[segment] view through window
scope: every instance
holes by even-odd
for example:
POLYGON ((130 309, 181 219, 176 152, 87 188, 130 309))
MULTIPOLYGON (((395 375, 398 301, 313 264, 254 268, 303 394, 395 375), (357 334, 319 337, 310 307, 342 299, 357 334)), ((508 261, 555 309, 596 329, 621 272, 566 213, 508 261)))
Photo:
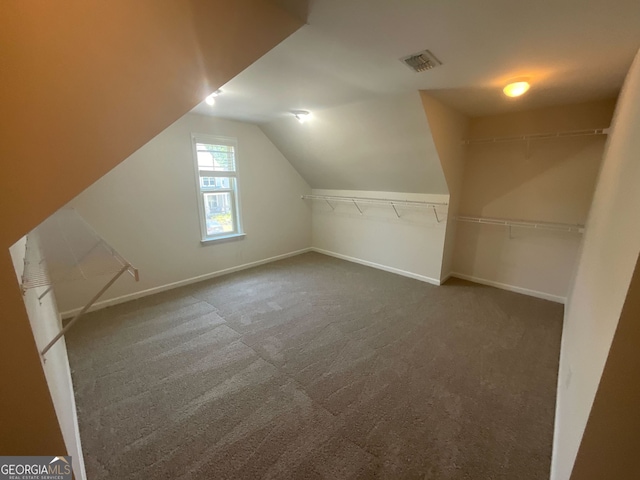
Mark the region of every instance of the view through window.
POLYGON ((193 134, 195 164, 199 191, 199 204, 202 240, 208 240, 240 233, 240 220, 237 206, 238 186, 237 161, 236 155, 237 143, 235 139, 219 137, 211 137, 193 134))

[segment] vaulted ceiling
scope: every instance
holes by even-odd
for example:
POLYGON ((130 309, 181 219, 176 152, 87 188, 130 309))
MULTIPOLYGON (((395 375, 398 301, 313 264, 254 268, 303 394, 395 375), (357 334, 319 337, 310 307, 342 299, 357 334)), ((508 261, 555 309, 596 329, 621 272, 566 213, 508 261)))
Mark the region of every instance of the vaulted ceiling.
POLYGON ((636 0, 540 0, 529 2, 506 0, 393 0, 315 0, 310 3, 308 24, 224 86, 224 95, 218 98, 215 108, 204 105, 197 108, 200 113, 259 123, 286 116, 291 109, 319 110, 379 96, 424 89, 461 112, 474 116, 612 97, 616 95, 640 42, 640 3, 636 0), (420 74, 410 71, 399 58, 429 48, 444 65, 420 74), (531 78, 532 89, 524 98, 514 101, 503 96, 501 90, 507 80, 523 76, 531 78))
POLYGON ((317 0, 311 1, 277 0, 308 18, 307 24, 225 85, 213 108, 203 102, 193 112, 260 124, 263 130, 313 188, 323 188, 431 193, 446 193, 441 166, 417 91, 421 90, 467 116, 479 116, 616 97, 640 42, 640 1, 618 0, 609 3, 593 0, 539 0, 532 2, 505 0, 317 0), (399 59, 429 48, 443 65, 417 74, 399 59), (504 96, 501 89, 509 80, 526 77, 532 85, 526 96, 513 100, 504 96), (301 127, 293 118, 291 110, 311 110, 313 119, 301 127), (406 100, 413 98, 413 107, 406 100))
POLYGON ((262 130, 312 187, 322 189, 355 190, 447 194, 448 190, 422 103, 418 91, 381 97, 317 111, 308 123, 300 124, 294 117, 290 116, 261 125, 262 130))

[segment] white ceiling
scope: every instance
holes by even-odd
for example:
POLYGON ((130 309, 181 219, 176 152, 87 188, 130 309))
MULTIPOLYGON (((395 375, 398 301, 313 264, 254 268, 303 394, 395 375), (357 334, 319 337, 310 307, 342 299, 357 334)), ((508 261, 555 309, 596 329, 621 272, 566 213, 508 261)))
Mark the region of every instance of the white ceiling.
POLYGON ((315 0, 311 3, 308 24, 225 85, 213 108, 201 103, 194 111, 198 113, 251 122, 262 123, 287 116, 292 109, 320 110, 379 96, 408 92, 423 89, 462 112, 475 116, 611 97, 617 94, 634 55, 640 46, 640 0, 534 0, 315 0), (397 59, 428 48, 444 63, 436 69, 421 73, 411 71, 397 59), (500 90, 508 79, 523 76, 531 78, 532 88, 528 94, 518 100, 506 99, 500 90))
POLYGON ((301 124, 291 115, 264 124, 259 127, 312 188, 326 189, 448 194, 448 189, 419 92, 413 92, 387 96, 316 111, 308 122, 301 124))

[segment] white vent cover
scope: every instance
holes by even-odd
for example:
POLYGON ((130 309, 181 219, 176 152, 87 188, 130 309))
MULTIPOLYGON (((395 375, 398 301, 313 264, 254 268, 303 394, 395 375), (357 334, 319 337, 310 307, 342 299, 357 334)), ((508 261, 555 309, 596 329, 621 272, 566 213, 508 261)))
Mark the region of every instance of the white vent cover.
POLYGON ((421 72, 429 70, 442 64, 428 49, 399 59, 404 63, 410 68, 416 72, 421 72))

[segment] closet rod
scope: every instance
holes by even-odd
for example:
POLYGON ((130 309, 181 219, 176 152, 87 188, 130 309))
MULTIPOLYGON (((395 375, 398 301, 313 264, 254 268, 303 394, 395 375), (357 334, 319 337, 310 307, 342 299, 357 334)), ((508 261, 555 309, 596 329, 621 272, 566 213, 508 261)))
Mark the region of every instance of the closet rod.
POLYGON ((610 130, 609 128, 602 128, 598 129, 579 130, 569 131, 564 131, 539 134, 530 134, 515 136, 496 137, 475 139, 468 139, 462 140, 462 144, 466 145, 473 144, 478 144, 497 143, 523 141, 541 139, 565 138, 582 136, 603 135, 609 134, 610 130))
POLYGON ((351 197, 345 196, 314 195, 302 195, 301 198, 307 200, 320 200, 329 201, 355 203, 353 202, 386 205, 412 207, 444 207, 448 206, 448 202, 428 202, 422 201, 400 200, 377 198, 351 197))
POLYGON ((584 226, 579 224, 572 224, 545 222, 518 220, 505 219, 485 217, 457 216, 456 220, 463 222, 497 225, 511 227, 517 227, 549 230, 582 233, 584 230, 584 226))

